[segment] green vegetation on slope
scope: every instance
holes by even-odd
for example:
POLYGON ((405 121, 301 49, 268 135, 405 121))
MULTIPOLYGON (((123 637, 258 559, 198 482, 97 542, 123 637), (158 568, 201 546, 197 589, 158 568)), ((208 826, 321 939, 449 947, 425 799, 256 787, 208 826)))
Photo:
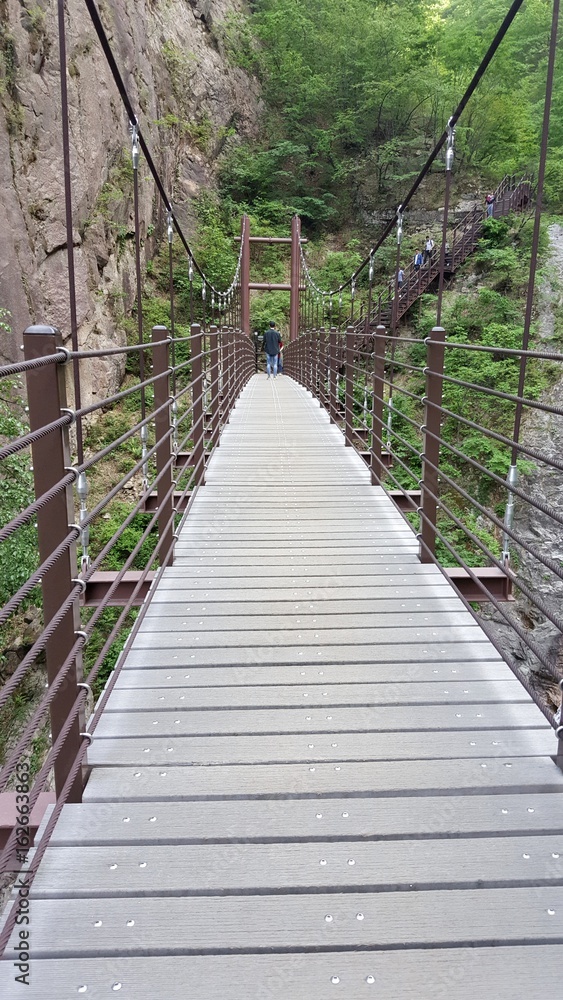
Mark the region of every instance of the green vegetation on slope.
MULTIPOLYGON (((220 178, 224 197, 272 219, 297 211, 307 224, 339 226, 361 206, 368 209, 394 204, 410 179, 415 176, 452 113, 506 13, 506 0, 255 0, 250 17, 233 17, 223 28, 223 39, 232 60, 260 76, 265 103, 261 142, 229 143, 220 178)), ((550 0, 528 0, 518 15, 459 124, 457 138, 457 170, 473 178, 478 173, 487 180, 536 166, 551 10, 550 0)), ((555 85, 552 145, 546 192, 553 205, 560 204, 563 174, 563 61, 559 60, 555 85)))

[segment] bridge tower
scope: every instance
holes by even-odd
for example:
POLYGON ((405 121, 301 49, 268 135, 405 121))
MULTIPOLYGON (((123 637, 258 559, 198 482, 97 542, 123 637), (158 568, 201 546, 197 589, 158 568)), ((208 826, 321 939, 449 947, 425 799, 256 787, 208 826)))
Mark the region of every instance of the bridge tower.
POLYGON ((250 290, 267 291, 288 291, 290 295, 290 341, 296 340, 298 335, 299 321, 300 259, 300 250, 301 242, 301 220, 297 215, 292 218, 291 237, 252 237, 250 231, 250 221, 248 215, 243 215, 241 222, 241 235, 236 241, 242 242, 241 265, 241 321, 242 331, 251 336, 250 315, 250 290), (291 246, 290 283, 266 283, 250 282, 250 252, 252 244, 271 244, 291 246))

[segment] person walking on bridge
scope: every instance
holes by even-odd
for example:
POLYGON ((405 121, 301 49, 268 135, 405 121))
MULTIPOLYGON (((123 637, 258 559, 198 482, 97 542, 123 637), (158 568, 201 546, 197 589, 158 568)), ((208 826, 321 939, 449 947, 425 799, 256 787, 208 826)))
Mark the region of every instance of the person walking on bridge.
POLYGON ((264 335, 263 346, 266 353, 267 361, 267 375, 269 379, 271 375, 275 378, 277 374, 278 362, 279 346, 281 342, 281 335, 277 329, 274 321, 270 321, 269 326, 264 335))

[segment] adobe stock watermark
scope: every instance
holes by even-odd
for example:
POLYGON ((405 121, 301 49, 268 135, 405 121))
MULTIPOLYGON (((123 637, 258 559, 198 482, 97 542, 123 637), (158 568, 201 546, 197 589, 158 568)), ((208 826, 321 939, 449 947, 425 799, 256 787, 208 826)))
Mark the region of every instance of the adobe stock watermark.
POLYGON ((18 869, 14 890, 17 895, 16 932, 16 939, 14 946, 16 957, 14 961, 15 981, 26 986, 30 986, 30 943, 31 937, 30 922, 29 877, 22 869, 28 862, 28 851, 31 845, 30 818, 30 782, 29 763, 21 760, 16 769, 16 842, 15 853, 18 869))

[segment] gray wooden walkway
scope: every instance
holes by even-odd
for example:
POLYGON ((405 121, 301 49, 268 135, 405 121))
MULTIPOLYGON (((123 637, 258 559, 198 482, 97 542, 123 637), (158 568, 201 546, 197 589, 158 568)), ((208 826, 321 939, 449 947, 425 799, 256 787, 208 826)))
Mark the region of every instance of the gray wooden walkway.
POLYGON ((366 467, 307 393, 286 377, 270 381, 260 374, 245 388, 177 546, 177 558, 151 604, 88 754, 93 768, 82 805, 66 806, 35 884, 31 929, 33 960, 30 988, 16 987, 10 963, 0 963, 1 996, 63 1000, 77 996, 139 1000, 364 1000, 435 1000, 539 1000, 559 993, 563 971, 563 777, 550 758, 556 740, 542 716, 437 569, 417 562, 415 537, 380 488, 371 487, 366 467))

